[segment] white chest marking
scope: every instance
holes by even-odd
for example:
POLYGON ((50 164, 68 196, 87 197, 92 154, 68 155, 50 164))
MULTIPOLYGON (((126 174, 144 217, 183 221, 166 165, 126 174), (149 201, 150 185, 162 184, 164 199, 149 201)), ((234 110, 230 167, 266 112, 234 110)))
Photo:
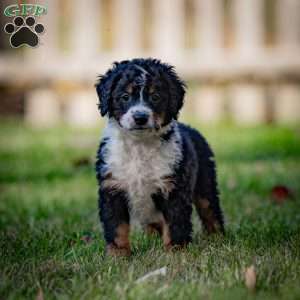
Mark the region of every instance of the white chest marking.
POLYGON ((131 215, 141 223, 144 224, 157 221, 160 215, 155 208, 151 195, 160 190, 164 193, 168 193, 170 186, 170 182, 166 181, 167 177, 173 174, 174 168, 180 161, 182 156, 181 151, 181 141, 179 132, 175 129, 175 133, 168 142, 163 142, 156 136, 151 137, 147 136, 143 137, 124 133, 116 124, 109 123, 105 131, 104 136, 108 136, 110 140, 108 142, 105 160, 110 173, 112 174, 113 181, 116 182, 118 187, 124 189, 128 194, 131 215))

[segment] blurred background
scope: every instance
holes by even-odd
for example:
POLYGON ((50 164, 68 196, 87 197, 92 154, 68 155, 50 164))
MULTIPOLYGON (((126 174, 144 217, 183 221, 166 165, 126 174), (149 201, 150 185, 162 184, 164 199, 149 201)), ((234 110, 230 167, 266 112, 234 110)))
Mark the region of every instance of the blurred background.
POLYGON ((300 299, 300 204, 300 0, 38 0, 0 0, 0 280, 0 299, 150 299, 207 299, 300 299), (185 105, 180 118, 200 130, 207 139, 216 155, 217 173, 222 206, 225 215, 227 235, 224 240, 206 238, 201 232, 200 224, 195 217, 194 242, 188 251, 172 255, 164 254, 160 242, 139 233, 132 232, 134 255, 130 260, 107 260, 104 255, 104 242, 98 217, 97 202, 97 184, 94 167, 103 122, 96 105, 98 101, 94 86, 98 75, 106 72, 113 62, 128 58, 152 56, 174 65, 188 86, 185 105), (45 26, 45 33, 40 36, 40 45, 34 49, 25 46, 15 49, 8 44, 10 36, 3 31, 4 25, 14 20, 3 15, 4 8, 16 2, 46 5, 49 13, 36 19, 45 26), (167 265, 167 275, 143 285, 135 284, 139 276, 167 265), (245 268, 252 265, 257 269, 257 286, 248 293, 243 286, 245 268))
MULTIPOLYGON (((188 84, 186 103, 182 116, 187 118, 209 123, 230 120, 238 124, 279 123, 297 123, 300 119, 300 0, 294 0, 88 0, 58 0, 44 1, 27 1, 48 6, 48 14, 37 18, 37 21, 45 25, 46 32, 40 36, 40 44, 37 48, 21 47, 17 49, 11 48, 8 34, 0 29, 0 118, 16 117, 34 126, 51 126, 64 123, 74 126, 92 127, 101 121, 96 107, 97 99, 93 86, 98 75, 105 72, 113 61, 136 57, 155 57, 174 65, 188 84)), ((13 19, 0 14, 1 28, 13 19)), ((5 0, 0 4, 2 12, 6 6, 16 2, 5 0)))

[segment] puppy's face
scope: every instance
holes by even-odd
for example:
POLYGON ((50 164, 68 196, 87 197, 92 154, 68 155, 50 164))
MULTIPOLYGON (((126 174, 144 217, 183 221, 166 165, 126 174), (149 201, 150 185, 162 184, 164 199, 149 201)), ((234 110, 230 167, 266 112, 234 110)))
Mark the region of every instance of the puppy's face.
POLYGON ((179 111, 183 104, 184 90, 184 84, 178 77, 174 71, 173 68, 156 60, 150 59, 135 59, 135 60, 118 63, 102 77, 96 86, 100 101, 100 109, 102 116, 108 114, 110 118, 114 118, 123 129, 134 132, 140 132, 150 130, 158 130, 172 121, 172 119, 176 119, 179 111))
POLYGON ((168 109, 168 87, 164 82, 159 80, 156 76, 151 76, 150 73, 141 67, 133 65, 127 69, 124 75, 117 83, 115 88, 112 92, 111 104, 111 114, 119 123, 121 127, 130 130, 140 130, 160 128, 166 121, 165 114, 168 109))

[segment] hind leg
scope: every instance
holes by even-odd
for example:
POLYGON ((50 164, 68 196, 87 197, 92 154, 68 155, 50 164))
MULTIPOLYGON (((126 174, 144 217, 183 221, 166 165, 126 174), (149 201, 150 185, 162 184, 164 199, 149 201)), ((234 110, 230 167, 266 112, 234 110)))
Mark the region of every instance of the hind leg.
POLYGON ((218 204, 210 202, 207 198, 200 198, 195 201, 195 206, 201 220, 205 229, 205 230, 208 234, 220 232, 224 233, 224 223, 222 213, 218 204))
POLYGON ((219 199, 215 169, 215 165, 212 154, 211 152, 207 159, 203 159, 200 164, 199 172, 197 180, 197 187, 195 192, 195 196, 194 203, 199 216, 207 233, 209 234, 217 232, 225 233, 224 226, 223 214, 220 206, 219 199))

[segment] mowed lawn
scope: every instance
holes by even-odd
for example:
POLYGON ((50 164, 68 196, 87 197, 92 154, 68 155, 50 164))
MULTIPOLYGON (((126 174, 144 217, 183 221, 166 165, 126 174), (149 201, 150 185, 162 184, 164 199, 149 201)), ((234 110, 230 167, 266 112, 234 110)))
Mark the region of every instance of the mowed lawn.
POLYGON ((129 258, 109 258, 104 255, 104 244, 97 213, 97 187, 93 164, 101 130, 78 130, 66 128, 35 130, 16 122, 2 122, 0 129, 0 299, 194 299, 300 299, 300 127, 261 126, 250 128, 239 128, 228 125, 211 127, 195 125, 207 138, 216 153, 221 201, 226 220, 226 237, 208 237, 202 233, 199 220, 194 216, 194 241, 186 250, 165 253, 159 238, 149 237, 138 231, 132 232, 133 255, 129 258), (256 285, 254 290, 249 290, 245 285, 244 271, 252 264, 256 271, 256 285), (155 276, 141 283, 135 281, 144 275, 165 266, 167 271, 165 276, 155 276), (275 203, 271 190, 279 184, 276 195, 282 204, 275 203))

